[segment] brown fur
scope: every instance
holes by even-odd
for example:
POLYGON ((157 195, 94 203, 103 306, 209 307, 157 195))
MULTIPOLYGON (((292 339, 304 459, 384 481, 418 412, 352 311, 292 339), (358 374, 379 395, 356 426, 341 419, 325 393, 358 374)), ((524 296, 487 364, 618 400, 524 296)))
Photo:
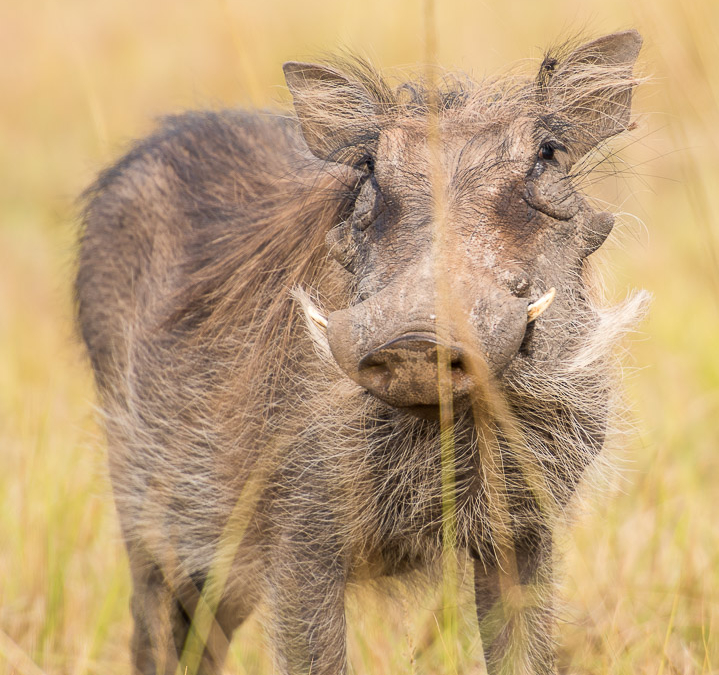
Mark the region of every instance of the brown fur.
MULTIPOLYGON (((345 673, 343 592, 349 580, 429 568, 442 556, 445 534, 439 424, 389 406, 352 381, 335 361, 325 335, 300 320, 295 299, 308 311, 318 305, 328 312, 361 305, 362 284, 386 283, 378 270, 352 276, 330 257, 324 239, 331 230, 345 236, 362 187, 363 160, 394 127, 425 139, 427 116, 435 106, 441 132, 454 139, 481 132, 494 142, 481 150, 483 183, 469 170, 450 177, 448 199, 456 214, 497 212, 498 248, 486 237, 488 252, 512 249, 534 273, 531 291, 562 281, 554 319, 542 320, 522 342, 533 347, 490 380, 470 368, 478 387, 469 409, 459 410, 452 421, 456 546, 474 557, 478 615, 490 672, 552 672, 551 530, 611 427, 611 410, 617 398, 611 358, 613 346, 642 310, 642 295, 612 311, 591 300, 585 258, 609 232, 566 240, 541 239, 531 261, 527 236, 516 229, 517 215, 501 211, 502 194, 524 176, 507 130, 519 118, 528 120, 530 170, 539 144, 549 131, 569 146, 574 162, 597 143, 627 128, 632 59, 594 42, 598 57, 546 58, 537 81, 504 80, 478 84, 448 77, 439 90, 416 82, 393 88, 361 60, 307 68, 304 83, 292 83, 299 120, 261 112, 193 113, 170 119, 99 178, 86 194, 77 288, 79 324, 93 364, 106 422, 113 487, 133 573, 134 661, 138 673, 174 672, 179 660, 208 673, 219 669, 232 632, 259 602, 267 603, 280 671, 290 673, 345 673), (506 602, 500 591, 508 582, 531 591, 528 604, 506 602), (496 176, 500 197, 481 197, 488 176, 496 176), (198 643, 188 631, 192 616, 203 628, 198 643)), ((416 163, 414 177, 391 185, 415 206, 396 229, 415 218, 417 243, 422 241, 419 217, 434 178, 416 163)), ((543 220, 566 202, 537 178, 533 199, 543 220)), ((585 202, 579 202, 579 226, 601 222, 585 202)), ((370 264, 347 249, 357 267, 370 264)), ((495 265, 486 274, 504 279, 495 265)))

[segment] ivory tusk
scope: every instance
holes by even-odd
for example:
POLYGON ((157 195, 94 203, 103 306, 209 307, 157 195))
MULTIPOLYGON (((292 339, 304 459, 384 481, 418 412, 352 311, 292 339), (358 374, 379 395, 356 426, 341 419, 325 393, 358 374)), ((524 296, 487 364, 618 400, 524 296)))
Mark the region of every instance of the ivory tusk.
POLYGON ((326 331, 328 325, 327 318, 325 317, 311 305, 306 305, 305 310, 308 316, 318 327, 324 331, 326 331))
POLYGON ((556 290, 553 286, 547 293, 534 302, 528 305, 527 310, 527 323, 530 323, 535 320, 550 306, 556 295, 556 290))

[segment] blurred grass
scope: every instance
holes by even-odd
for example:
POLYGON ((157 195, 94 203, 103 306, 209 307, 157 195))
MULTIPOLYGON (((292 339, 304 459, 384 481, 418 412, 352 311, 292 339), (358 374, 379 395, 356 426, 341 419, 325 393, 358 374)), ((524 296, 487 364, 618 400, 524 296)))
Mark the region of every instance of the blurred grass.
MULTIPOLYGON (((416 0, 349 2, 216 0, 208 2, 52 0, 0 1, 0 516, 0 673, 128 673, 129 579, 106 476, 102 438, 94 418, 91 378, 72 330, 71 278, 75 228, 72 201, 99 168, 118 156, 129 139, 147 133, 157 115, 197 106, 271 105, 284 100, 280 66, 284 60, 309 58, 343 45, 361 51, 385 66, 416 64, 424 58, 422 8, 416 0)), ((630 287, 647 287, 656 297, 641 338, 634 343, 629 391, 639 425, 635 440, 625 453, 625 477, 567 533, 562 641, 562 668, 571 673, 719 673, 719 527, 716 514, 719 479, 719 189, 719 5, 712 0, 683 3, 661 0, 512 3, 445 0, 436 8, 439 62, 481 76, 519 59, 539 56, 543 47, 578 29, 593 35, 635 25, 647 39, 642 60, 654 79, 636 96, 641 125, 623 156, 635 169, 599 186, 597 191, 645 224, 626 218, 624 232, 609 247, 604 268, 616 297, 630 287)), ((445 653, 438 600, 432 596, 403 602, 367 590, 350 603, 350 655, 355 673, 440 673, 445 653)), ((255 618, 237 636, 227 673, 273 672, 255 618)), ((461 601, 457 673, 478 672, 477 641, 469 596, 461 601)))

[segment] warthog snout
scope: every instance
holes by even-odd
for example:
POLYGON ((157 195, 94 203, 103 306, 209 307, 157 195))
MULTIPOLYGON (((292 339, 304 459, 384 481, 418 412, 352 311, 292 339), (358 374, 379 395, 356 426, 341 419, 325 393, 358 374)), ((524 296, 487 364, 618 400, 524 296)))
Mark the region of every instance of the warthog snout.
MULTIPOLYGON (((437 336, 429 333, 408 333, 392 340, 369 352, 359 361, 357 377, 357 381, 376 396, 398 407, 437 406, 440 401, 438 381, 438 349, 441 344, 437 336)), ((458 345, 447 346, 453 396, 457 398, 465 398, 472 389, 472 380, 466 368, 465 353, 458 345)))
POLYGON ((455 408, 468 406, 473 391, 483 389, 487 376, 498 377, 519 351, 526 333, 528 321, 528 299, 515 297, 496 287, 484 288, 479 302, 463 303, 459 297, 449 303, 448 327, 438 326, 435 314, 427 310, 420 312, 418 305, 428 305, 427 299, 415 294, 409 302, 410 289, 406 288, 401 292, 386 290, 357 305, 331 314, 328 323, 329 344, 336 361, 349 376, 375 396, 395 407, 407 409, 422 416, 433 416, 440 401, 440 368, 448 368, 455 408))

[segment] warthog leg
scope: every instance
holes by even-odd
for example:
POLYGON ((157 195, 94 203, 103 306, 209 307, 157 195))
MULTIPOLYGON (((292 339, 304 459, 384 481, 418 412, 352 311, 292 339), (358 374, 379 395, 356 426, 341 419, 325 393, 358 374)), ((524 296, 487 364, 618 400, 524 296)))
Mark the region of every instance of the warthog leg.
POLYGON ((201 594, 205 575, 194 575, 179 587, 171 587, 157 565, 149 565, 138 569, 134 565, 133 574, 134 590, 131 605, 135 625, 132 642, 133 671, 139 675, 175 675, 179 673, 197 675, 212 675, 220 672, 228 650, 232 633, 249 612, 237 611, 236 606, 231 612, 221 603, 214 613, 207 614, 200 619, 197 609, 203 601, 201 594))
POLYGON ((501 564, 490 567, 475 559, 475 596, 478 620, 488 675, 549 675, 555 673, 553 630, 551 548, 551 534, 545 532, 519 542, 501 564))
POLYGON ((346 571, 340 551, 333 546, 326 533, 312 532, 316 523, 327 525, 328 513, 316 514, 301 526, 290 529, 281 538, 278 555, 272 562, 272 567, 269 571, 270 607, 273 618, 273 633, 280 672, 295 675, 344 675, 346 671, 346 626, 344 601, 346 582, 346 571))

